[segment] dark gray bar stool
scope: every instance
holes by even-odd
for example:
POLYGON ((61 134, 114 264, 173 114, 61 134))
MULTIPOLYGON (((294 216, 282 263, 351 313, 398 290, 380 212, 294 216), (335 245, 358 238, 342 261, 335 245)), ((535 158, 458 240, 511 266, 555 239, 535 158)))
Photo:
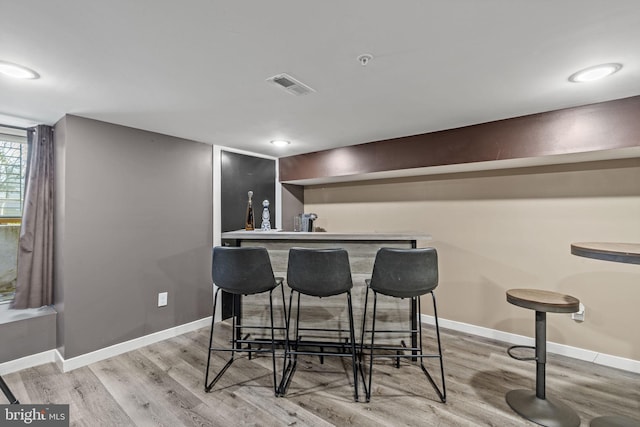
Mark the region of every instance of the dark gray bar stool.
POLYGON ((353 285, 348 255, 347 251, 343 249, 326 249, 292 248, 289 251, 287 274, 287 284, 291 289, 287 322, 287 332, 285 346, 285 354, 288 362, 283 377, 280 388, 281 395, 285 395, 296 369, 298 355, 317 355, 321 357, 330 356, 351 357, 352 361, 354 388, 354 400, 358 402, 358 366, 354 326, 351 290, 353 285), (349 323, 349 330, 339 329, 317 328, 300 328, 300 294, 322 298, 346 293, 349 323), (336 333, 349 332, 348 342, 310 340, 306 341, 301 338, 302 331, 316 331, 336 333), (293 341, 290 339, 293 293, 297 292, 296 316, 293 341), (319 351, 314 351, 309 348, 319 347, 319 351))
POLYGON ((536 374, 536 391, 522 389, 509 391, 506 395, 506 401, 513 410, 523 417, 540 425, 551 427, 576 427, 580 425, 580 418, 574 410, 560 400, 547 398, 545 389, 546 369, 546 313, 573 313, 579 311, 579 300, 569 295, 549 291, 533 289, 511 289, 506 292, 507 301, 512 304, 535 311, 535 347, 527 346, 511 346, 507 351, 510 356, 518 360, 536 360, 537 367, 536 374), (517 357, 511 351, 518 348, 535 349, 535 357, 517 357))
POLYGON ((371 280, 366 280, 367 288, 364 307, 361 347, 361 354, 364 355, 365 333, 371 333, 371 339, 369 349, 369 368, 368 385, 365 390, 367 402, 370 401, 373 366, 373 358, 378 357, 388 357, 397 358, 397 367, 399 367, 399 357, 419 358, 421 369, 443 403, 446 402, 445 378, 435 296, 433 292, 438 284, 438 262, 437 253, 434 248, 405 249, 391 248, 381 248, 376 255, 371 280), (418 333, 418 346, 414 348, 402 346, 390 346, 376 347, 375 342, 377 303, 378 294, 399 298, 412 298, 417 304, 418 330, 386 330, 377 332, 408 334, 418 333), (424 354, 422 344, 421 309, 420 296, 431 294, 433 303, 438 350, 438 354, 424 354), (438 358, 440 363, 440 371, 442 382, 442 390, 438 387, 424 364, 424 358, 438 358), (373 291, 374 300, 373 309, 373 317, 371 330, 366 330, 366 312, 369 294, 369 290, 373 291), (374 354, 374 350, 395 351, 395 354, 374 354), (403 353, 411 350, 411 354, 403 353))
POLYGON ((208 393, 234 361, 235 352, 248 352, 249 354, 269 351, 272 355, 274 394, 278 396, 278 385, 276 371, 273 303, 272 296, 273 290, 280 285, 284 304, 283 278, 275 278, 273 273, 269 255, 266 249, 262 247, 214 247, 212 259, 212 279, 217 288, 214 295, 213 312, 209 344, 209 348, 205 380, 205 391, 208 393), (248 336, 243 339, 238 332, 242 326, 238 322, 236 310, 236 306, 239 306, 237 299, 241 296, 260 294, 269 291, 270 324, 271 340, 249 340, 248 336), (231 348, 212 347, 215 321, 216 308, 219 292, 222 290, 233 295, 232 331, 231 348), (222 351, 231 352, 231 357, 210 383, 209 376, 212 351, 222 351), (269 344, 269 349, 262 349, 261 344, 269 344), (243 349, 242 344, 248 345, 243 349), (251 344, 258 344, 255 348, 251 344))

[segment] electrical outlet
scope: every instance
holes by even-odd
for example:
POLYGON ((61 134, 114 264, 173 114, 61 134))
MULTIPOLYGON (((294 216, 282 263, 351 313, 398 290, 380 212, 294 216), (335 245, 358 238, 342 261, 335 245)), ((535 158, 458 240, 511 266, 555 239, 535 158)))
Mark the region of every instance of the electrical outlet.
POLYGON ((571 318, 576 321, 581 322, 585 321, 585 307, 581 302, 579 305, 579 311, 571 314, 571 318))
POLYGON ((162 292, 158 294, 158 307, 160 307, 167 306, 168 302, 168 292, 162 292))

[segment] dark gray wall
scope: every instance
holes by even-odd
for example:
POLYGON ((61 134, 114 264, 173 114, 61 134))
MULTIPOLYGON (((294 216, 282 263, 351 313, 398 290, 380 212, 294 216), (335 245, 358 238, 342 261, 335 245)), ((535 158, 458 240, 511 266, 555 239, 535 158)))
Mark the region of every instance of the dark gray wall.
MULTIPOLYGON (((56 312, 48 307, 39 309, 19 310, 9 310, 7 305, 2 305, 0 309, 0 317, 4 320, 0 325, 0 363, 9 361, 54 349, 56 344, 56 312)), ((1 396, 0 402, 4 403, 1 396)))
POLYGON ((59 312, 58 347, 64 357, 69 358, 208 316, 211 310, 210 256, 212 244, 212 146, 163 135, 73 116, 66 116, 56 126, 56 241, 55 278, 56 308, 59 312), (168 292, 168 307, 157 308, 158 292, 168 292))

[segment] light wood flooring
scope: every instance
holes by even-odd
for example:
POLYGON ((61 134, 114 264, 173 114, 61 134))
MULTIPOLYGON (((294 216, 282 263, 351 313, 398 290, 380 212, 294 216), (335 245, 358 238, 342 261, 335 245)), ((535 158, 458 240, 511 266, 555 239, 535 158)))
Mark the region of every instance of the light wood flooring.
MULTIPOLYGON (((5 375, 5 380, 21 403, 70 403, 71 425, 92 426, 337 426, 534 426, 511 411, 504 399, 506 391, 516 388, 535 388, 535 363, 512 360, 506 353, 506 344, 441 328, 447 386, 447 403, 441 403, 417 366, 406 360, 397 370, 388 359, 376 359, 374 366, 373 393, 371 403, 354 402, 349 358, 327 357, 322 365, 318 357, 302 356, 287 396, 275 398, 271 386, 271 361, 269 356, 261 355, 250 360, 243 356, 234 363, 210 393, 203 392, 209 329, 202 329, 62 374, 54 364, 48 364, 5 375)), ((547 366, 547 395, 560 397, 578 412, 584 427, 595 416, 609 414, 627 415, 640 419, 640 375, 550 354, 547 366)), ((228 337, 229 326, 216 329, 216 339, 221 344, 228 337)), ((438 381, 437 361, 431 360, 427 364, 438 381)), ((213 355, 215 367, 222 367, 224 355, 213 355)), ((424 327, 425 341, 432 338, 433 328, 424 327)))

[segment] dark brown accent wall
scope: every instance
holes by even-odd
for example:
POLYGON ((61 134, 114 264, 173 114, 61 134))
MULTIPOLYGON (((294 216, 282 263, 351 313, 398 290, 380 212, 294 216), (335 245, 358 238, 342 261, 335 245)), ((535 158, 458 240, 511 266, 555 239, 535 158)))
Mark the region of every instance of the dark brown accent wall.
POLYGON ((305 179, 323 178, 436 166, 511 159, 526 158, 624 148, 640 146, 640 96, 485 123, 448 130, 379 141, 283 158, 279 159, 279 176, 281 182, 292 182, 305 179))

